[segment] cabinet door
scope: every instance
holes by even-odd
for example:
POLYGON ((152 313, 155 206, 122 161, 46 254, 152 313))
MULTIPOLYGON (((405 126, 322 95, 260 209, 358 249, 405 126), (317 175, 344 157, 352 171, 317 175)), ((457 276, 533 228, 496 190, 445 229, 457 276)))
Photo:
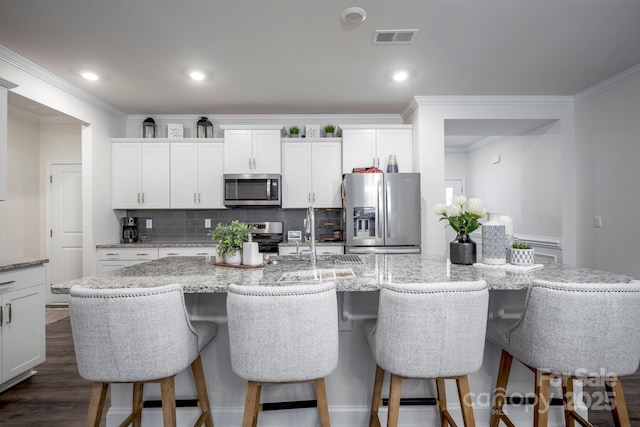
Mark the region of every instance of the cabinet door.
POLYGON ((198 161, 197 165, 198 173, 198 207, 210 209, 224 209, 223 191, 224 189, 223 175, 224 143, 198 143, 198 161))
POLYGON ((369 167, 376 164, 375 141, 375 130, 371 129, 345 129, 342 133, 342 173, 352 173, 353 168, 369 167))
POLYGON ((119 269, 125 267, 129 265, 129 261, 98 261, 98 274, 100 274, 111 271, 119 269))
POLYGON ((142 179, 143 201, 143 207, 149 209, 166 208, 170 207, 170 143, 142 143, 142 179))
POLYGON ((281 174, 281 139, 279 130, 253 130, 253 173, 258 174, 281 174))
POLYGON ((311 202, 310 198, 311 188, 311 143, 303 142, 287 142, 282 144, 282 208, 305 208, 309 206, 311 202))
POLYGON ((253 140, 253 133, 249 130, 225 130, 224 137, 224 173, 229 174, 234 174, 251 173, 252 169, 253 149, 252 150, 253 140))
POLYGON ((341 169, 341 146, 340 142, 314 142, 312 145, 312 165, 311 169, 312 173, 312 183, 313 203, 315 207, 324 208, 338 208, 342 207, 341 191, 342 176, 341 169))
POLYGON ((2 327, 2 381, 3 383, 45 361, 45 325, 44 282, 42 285, 34 286, 8 293, 1 298, 3 316, 2 327))
POLYGON ((386 172, 387 170, 389 154, 395 154, 398 164, 398 172, 403 173, 409 173, 413 171, 412 160, 412 129, 379 129, 377 132, 376 145, 379 168, 386 172))
POLYGON ((171 208, 197 208, 198 178, 198 145, 195 143, 171 143, 171 208))
POLYGON ((112 181, 113 187, 112 191, 113 195, 112 205, 113 209, 137 209, 141 207, 142 185, 142 149, 140 143, 114 143, 112 146, 112 181))

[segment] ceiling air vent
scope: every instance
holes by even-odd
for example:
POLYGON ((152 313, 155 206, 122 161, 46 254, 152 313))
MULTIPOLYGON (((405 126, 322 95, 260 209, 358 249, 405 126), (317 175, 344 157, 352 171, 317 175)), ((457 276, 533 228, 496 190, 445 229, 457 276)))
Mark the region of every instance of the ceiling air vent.
POLYGON ((411 44, 415 39, 419 30, 417 29, 404 29, 402 30, 376 30, 374 34, 373 44, 386 45, 411 44))

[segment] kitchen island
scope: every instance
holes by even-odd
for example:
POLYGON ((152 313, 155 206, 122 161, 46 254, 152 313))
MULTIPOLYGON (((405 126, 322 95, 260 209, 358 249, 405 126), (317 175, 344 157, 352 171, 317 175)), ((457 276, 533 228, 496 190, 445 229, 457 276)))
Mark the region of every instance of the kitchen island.
MULTIPOLYGON (((311 279, 314 274, 326 280, 336 280, 339 292, 340 357, 338 367, 326 380, 332 426, 368 426, 369 409, 375 366, 361 328, 361 320, 376 317, 378 292, 381 284, 386 282, 409 283, 485 279, 490 286, 493 305, 499 305, 506 294, 522 292, 534 278, 549 280, 581 282, 629 282, 634 278, 589 269, 573 268, 557 264, 545 264, 541 270, 514 272, 450 264, 445 257, 418 255, 359 255, 363 263, 348 263, 348 257, 320 256, 315 270, 310 267, 307 259, 294 257, 273 257, 277 264, 267 264, 261 268, 240 268, 216 266, 206 257, 182 257, 166 258, 52 286, 53 293, 65 293, 75 284, 99 288, 156 286, 169 283, 182 283, 186 293, 185 300, 191 317, 195 319, 210 319, 220 322, 219 335, 202 352, 215 426, 221 427, 241 425, 246 383, 232 372, 229 354, 228 331, 226 327, 226 290, 229 283, 248 284, 283 285, 294 279, 311 279)), ((495 383, 500 351, 488 341, 485 350, 483 367, 469 377, 477 425, 488 426, 491 406, 491 392, 495 383)), ((259 426, 318 426, 317 412, 314 407, 289 411, 266 411, 260 415, 259 426)), ((309 384, 265 387, 262 401, 271 402, 314 400, 315 396, 309 384)), ((439 426, 438 410, 432 405, 402 407, 399 425, 416 425, 439 426)), ((117 426, 129 412, 131 386, 114 385, 107 420, 109 426, 117 426)), ((508 394, 522 395, 533 391, 533 377, 527 369, 514 363, 508 394)), ((403 386, 403 397, 435 397, 434 381, 407 381, 403 386)), ((177 398, 187 403, 196 395, 189 372, 176 378, 177 398)), ((532 418, 532 406, 510 406, 510 414, 516 425, 530 425, 532 418)), ((178 425, 192 425, 198 415, 198 409, 187 405, 178 408, 178 425)), ((143 422, 144 426, 161 425, 161 413, 159 408, 147 408, 143 422)), ((462 421, 454 387, 452 383, 448 388, 450 410, 456 420, 462 421)), ((561 407, 551 407, 549 426, 564 425, 561 407)), ((145 392, 145 401, 159 401, 159 389, 149 386, 145 392)), ((493 308, 493 315, 501 315, 500 310, 493 308)), ((381 418, 386 417, 386 411, 381 409, 381 418)))

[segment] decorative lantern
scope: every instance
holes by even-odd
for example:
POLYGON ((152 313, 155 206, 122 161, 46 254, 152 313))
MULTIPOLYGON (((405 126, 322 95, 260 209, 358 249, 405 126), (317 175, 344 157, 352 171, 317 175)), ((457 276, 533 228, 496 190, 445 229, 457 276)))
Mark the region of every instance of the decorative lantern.
POLYGON ((148 118, 143 121, 143 137, 146 138, 155 138, 156 136, 156 126, 155 122, 152 118, 148 118))
POLYGON ((211 121, 206 117, 201 117, 197 122, 197 138, 213 138, 213 125, 211 121))

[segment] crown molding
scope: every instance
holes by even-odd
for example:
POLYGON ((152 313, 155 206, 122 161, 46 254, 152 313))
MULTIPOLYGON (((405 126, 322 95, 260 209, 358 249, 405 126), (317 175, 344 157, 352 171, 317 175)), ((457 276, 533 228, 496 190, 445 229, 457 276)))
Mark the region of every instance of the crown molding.
POLYGON ((56 75, 27 59, 1 45, 0 46, 0 59, 67 93, 92 106, 119 119, 126 117, 126 113, 116 108, 97 97, 91 94, 56 75))
POLYGON ((575 104, 579 103, 620 85, 640 76, 640 64, 637 65, 611 77, 588 88, 580 92, 574 96, 575 104))
POLYGON ((441 105, 567 105, 574 104, 574 97, 570 96, 415 96, 414 101, 416 106, 441 105))
MULTIPOLYGON (((5 88, 6 89, 13 89, 19 85, 17 85, 9 81, 2 78, 0 78, 0 86, 5 88)), ((1 48, 1 44, 0 46, 1 48)))

